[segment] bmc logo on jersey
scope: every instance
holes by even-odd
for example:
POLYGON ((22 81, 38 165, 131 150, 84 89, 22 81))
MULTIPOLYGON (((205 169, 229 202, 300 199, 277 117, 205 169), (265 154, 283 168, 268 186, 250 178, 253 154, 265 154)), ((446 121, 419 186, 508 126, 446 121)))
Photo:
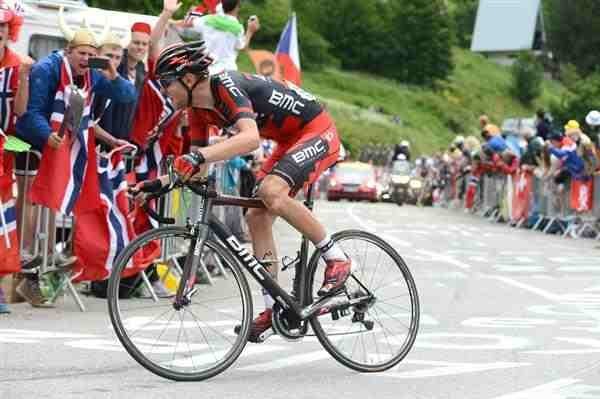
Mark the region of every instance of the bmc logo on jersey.
POLYGON ((328 148, 326 143, 322 139, 318 139, 314 144, 307 146, 292 154, 292 158, 297 164, 301 164, 307 160, 315 158, 319 158, 323 155, 327 153, 328 148))
POLYGON ((271 104, 275 106, 291 112, 296 115, 300 115, 302 110, 306 105, 300 101, 295 99, 292 95, 286 94, 273 90, 273 91, 268 101, 271 104))
POLYGON ((244 95, 242 93, 239 89, 231 77, 227 72, 224 72, 219 75, 218 76, 220 80, 222 83, 234 97, 240 97, 244 95))

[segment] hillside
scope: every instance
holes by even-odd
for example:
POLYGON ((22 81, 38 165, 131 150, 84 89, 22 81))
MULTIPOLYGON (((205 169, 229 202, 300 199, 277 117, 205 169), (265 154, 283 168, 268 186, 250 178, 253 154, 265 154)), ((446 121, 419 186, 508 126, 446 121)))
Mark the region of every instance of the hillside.
MULTIPOLYGON (((533 115, 537 107, 545 106, 553 99, 559 98, 565 90, 558 82, 545 81, 542 97, 530 108, 525 107, 509 95, 511 78, 510 69, 496 64, 479 55, 464 50, 454 49, 454 56, 456 67, 449 79, 437 91, 399 84, 394 81, 366 74, 330 69, 317 72, 303 71, 303 86, 321 98, 335 118, 343 141, 353 155, 357 155, 359 149, 370 142, 392 144, 404 139, 409 139, 417 153, 430 153, 445 147, 456 134, 478 134, 477 117, 486 112, 496 124, 506 117, 528 117, 533 115)), ((240 69, 247 71, 254 71, 246 55, 240 55, 240 69)))

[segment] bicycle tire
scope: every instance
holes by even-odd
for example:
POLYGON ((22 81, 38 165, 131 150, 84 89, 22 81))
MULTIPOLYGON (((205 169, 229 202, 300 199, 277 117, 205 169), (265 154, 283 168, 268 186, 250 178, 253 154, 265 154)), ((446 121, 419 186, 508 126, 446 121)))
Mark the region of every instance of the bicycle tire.
MULTIPOLYGON (((347 367, 360 372, 381 372, 396 366, 410 351, 415 341, 418 331, 420 310, 417 289, 412 276, 407 266, 398 253, 385 241, 373 234, 358 230, 345 230, 335 234, 331 237, 337 244, 355 238, 365 240, 375 245, 388 254, 398 267, 402 275, 410 296, 411 310, 408 334, 400 346, 398 352, 387 361, 376 364, 369 364, 357 361, 350 358, 339 350, 329 337, 319 318, 324 316, 313 316, 310 320, 312 328, 320 343, 329 354, 339 362, 347 367)), ((316 298, 316 291, 320 288, 314 285, 321 255, 320 250, 315 250, 310 259, 308 266, 307 284, 305 293, 307 298, 316 298)), ((381 328, 385 334, 383 324, 381 328)), ((353 264, 353 276, 355 273, 353 264)))
POLYGON ((252 298, 248 282, 238 262, 223 245, 211 238, 206 240, 205 245, 227 262, 230 271, 229 275, 234 279, 240 291, 243 315, 241 322, 241 330, 235 339, 235 343, 221 361, 212 367, 198 372, 188 373, 175 371, 161 366, 148 359, 136 346, 128 335, 119 310, 119 299, 118 292, 121 273, 126 266, 129 260, 137 250, 153 240, 169 237, 182 237, 186 240, 193 238, 185 227, 164 227, 148 231, 139 236, 129 244, 117 258, 110 277, 107 294, 108 308, 111 322, 119 340, 130 355, 142 366, 153 373, 164 378, 177 381, 200 381, 214 376, 226 370, 239 356, 246 345, 252 319, 252 298))

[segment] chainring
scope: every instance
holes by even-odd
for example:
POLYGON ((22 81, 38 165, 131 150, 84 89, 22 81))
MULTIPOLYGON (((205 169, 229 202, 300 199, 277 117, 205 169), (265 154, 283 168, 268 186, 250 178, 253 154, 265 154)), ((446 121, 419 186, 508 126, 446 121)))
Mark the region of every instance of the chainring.
POLYGON ((275 303, 273 307, 272 322, 273 330, 284 339, 290 341, 297 341, 302 339, 306 334, 308 330, 308 320, 302 321, 290 310, 283 308, 279 303, 275 303))

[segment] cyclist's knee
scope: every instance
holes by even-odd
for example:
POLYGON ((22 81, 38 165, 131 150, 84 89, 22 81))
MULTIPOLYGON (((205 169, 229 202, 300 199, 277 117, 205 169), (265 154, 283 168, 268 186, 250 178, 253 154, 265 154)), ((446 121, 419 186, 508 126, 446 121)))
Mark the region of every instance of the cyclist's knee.
POLYGON ((277 176, 269 175, 264 179, 258 192, 258 195, 265 204, 266 208, 273 214, 278 215, 283 211, 284 206, 288 199, 290 189, 288 185, 284 180, 277 176))

